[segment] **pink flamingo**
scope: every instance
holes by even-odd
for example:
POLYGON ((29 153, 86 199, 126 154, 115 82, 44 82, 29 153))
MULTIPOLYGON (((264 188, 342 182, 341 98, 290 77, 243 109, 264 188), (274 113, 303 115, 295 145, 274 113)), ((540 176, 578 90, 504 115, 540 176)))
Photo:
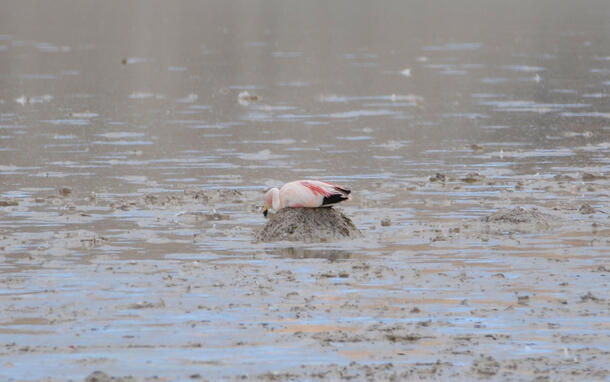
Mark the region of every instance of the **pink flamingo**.
POLYGON ((263 211, 265 218, 270 208, 277 211, 283 208, 306 207, 311 208, 331 206, 340 202, 351 199, 349 195, 351 191, 343 187, 330 183, 314 180, 300 180, 287 183, 280 188, 273 188, 266 192, 264 199, 265 203, 263 211))

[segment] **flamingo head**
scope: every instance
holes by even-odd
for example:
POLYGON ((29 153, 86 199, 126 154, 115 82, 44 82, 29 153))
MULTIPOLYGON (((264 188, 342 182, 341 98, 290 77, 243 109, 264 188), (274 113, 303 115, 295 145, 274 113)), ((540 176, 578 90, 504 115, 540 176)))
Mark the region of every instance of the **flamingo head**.
POLYGON ((263 215, 267 218, 268 210, 271 208, 275 210, 279 209, 279 190, 276 188, 272 188, 265 193, 264 198, 264 202, 263 215))

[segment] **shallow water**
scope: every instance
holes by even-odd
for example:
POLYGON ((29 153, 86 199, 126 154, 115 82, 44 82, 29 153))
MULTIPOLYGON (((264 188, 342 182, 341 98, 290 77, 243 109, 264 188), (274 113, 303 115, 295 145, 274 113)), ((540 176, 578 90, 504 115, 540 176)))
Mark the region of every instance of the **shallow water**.
POLYGON ((318 379, 313 371, 322 369, 326 378, 349 378, 340 368, 350 365, 358 379, 366 379, 366 367, 393 364, 372 374, 382 376, 531 378, 568 374, 591 379, 608 379, 610 329, 608 323, 610 112, 610 6, 605 1, 513 3, 487 2, 390 2, 381 7, 368 2, 198 2, 130 4, 9 2, 0 5, 0 84, 0 378, 9 380, 80 379, 97 369, 113 374, 186 380, 196 374, 212 379, 275 375, 280 378, 318 379), (321 178, 350 186, 355 199, 341 208, 364 233, 364 239, 328 244, 252 243, 253 233, 265 223, 260 211, 263 189, 298 178, 321 178), (486 226, 479 218, 516 206, 539 209, 554 216, 554 225, 486 226), (490 374, 477 367, 480 353, 499 361, 500 371, 490 374))

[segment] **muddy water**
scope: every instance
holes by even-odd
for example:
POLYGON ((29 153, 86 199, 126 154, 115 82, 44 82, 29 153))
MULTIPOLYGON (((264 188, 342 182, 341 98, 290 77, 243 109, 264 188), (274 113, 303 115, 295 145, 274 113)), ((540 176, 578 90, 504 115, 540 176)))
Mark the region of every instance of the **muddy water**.
POLYGON ((610 370, 609 254, 610 74, 610 7, 605 1, 492 4, 483 1, 387 3, 383 8, 368 2, 111 3, 73 2, 6 2, 0 9, 0 380, 81 380, 97 369, 115 377, 172 380, 263 378, 268 379, 516 379, 608 380, 610 370), (328 244, 257 244, 251 240, 264 221, 259 209, 264 188, 307 176, 350 185, 355 199, 341 208, 364 233, 363 239, 328 244), (517 207, 539 212, 544 221, 480 220, 497 212, 517 207))

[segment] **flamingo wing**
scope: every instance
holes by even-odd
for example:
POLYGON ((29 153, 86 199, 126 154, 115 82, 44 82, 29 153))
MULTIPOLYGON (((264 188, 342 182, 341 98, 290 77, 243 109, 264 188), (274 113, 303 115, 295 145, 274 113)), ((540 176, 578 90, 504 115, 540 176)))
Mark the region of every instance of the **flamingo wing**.
POLYGON ((331 183, 309 180, 303 180, 298 182, 302 186, 307 188, 312 193, 318 197, 318 206, 327 206, 339 203, 345 200, 350 199, 349 195, 351 191, 340 186, 331 183))
POLYGON ((324 183, 332 187, 337 191, 339 191, 347 195, 351 194, 351 190, 347 189, 342 186, 337 185, 332 183, 326 182, 321 182, 319 183, 324 183))

